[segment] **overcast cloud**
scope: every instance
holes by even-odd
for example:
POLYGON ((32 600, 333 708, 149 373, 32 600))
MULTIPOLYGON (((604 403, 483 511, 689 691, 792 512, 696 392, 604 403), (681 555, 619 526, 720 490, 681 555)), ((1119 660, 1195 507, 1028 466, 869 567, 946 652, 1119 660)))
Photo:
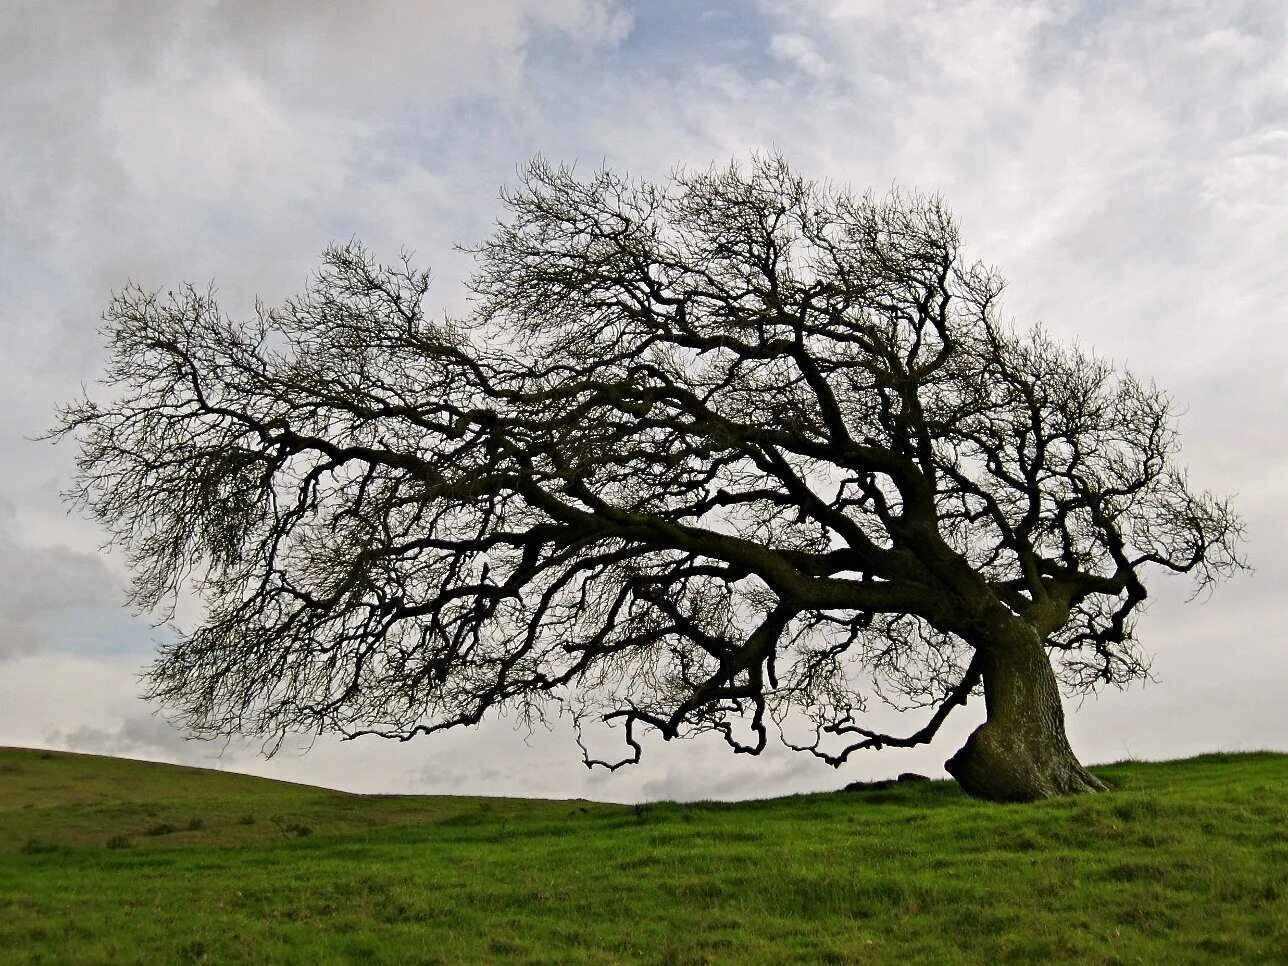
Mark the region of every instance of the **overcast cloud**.
POLYGON ((934 775, 980 717, 968 706, 931 748, 861 758, 840 773, 782 750, 751 762, 699 741, 654 747, 635 771, 586 773, 566 733, 516 734, 506 722, 412 744, 322 742, 266 762, 249 749, 186 743, 137 699, 137 676, 161 630, 122 609, 126 577, 121 560, 98 553, 102 533, 64 510, 56 494, 69 481, 73 451, 30 441, 102 366, 97 318, 114 287, 215 281, 230 312, 297 292, 328 241, 358 237, 387 258, 405 246, 434 271, 439 304, 459 308, 469 260, 451 246, 480 240, 498 214, 497 191, 533 153, 652 176, 777 148, 805 174, 862 188, 899 185, 941 192, 959 216, 969 250, 1011 278, 1005 312, 1086 344, 1164 385, 1184 407, 1185 455, 1198 484, 1237 494, 1257 570, 1189 605, 1186 586, 1163 582, 1139 628, 1159 682, 1071 706, 1070 736, 1085 761, 1186 755, 1219 748, 1288 747, 1288 648, 1284 648, 1288 467, 1283 441, 1288 363, 1288 10, 1281 1, 726 0, 698 5, 677 0, 424 0, 340 5, 277 0, 0 1, 0 565, 0 741, 212 764, 353 789, 634 798, 739 797, 827 787, 913 768, 934 775))

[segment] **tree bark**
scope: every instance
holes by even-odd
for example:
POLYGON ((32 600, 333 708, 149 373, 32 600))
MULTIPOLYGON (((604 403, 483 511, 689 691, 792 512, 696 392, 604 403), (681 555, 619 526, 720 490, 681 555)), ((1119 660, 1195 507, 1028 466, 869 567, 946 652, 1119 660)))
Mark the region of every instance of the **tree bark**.
POLYGON ((1019 621, 981 648, 987 719, 944 766, 968 795, 986 800, 1019 802, 1103 790, 1105 785, 1085 770, 1073 753, 1066 736, 1063 710, 1058 685, 1040 635, 1027 623, 1019 621))

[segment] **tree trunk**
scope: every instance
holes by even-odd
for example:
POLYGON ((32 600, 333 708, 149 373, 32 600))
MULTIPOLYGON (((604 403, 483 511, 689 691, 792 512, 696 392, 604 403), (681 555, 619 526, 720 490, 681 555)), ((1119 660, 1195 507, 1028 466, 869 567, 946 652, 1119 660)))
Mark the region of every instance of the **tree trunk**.
POLYGON ((969 796, 995 801, 1029 801, 1063 795, 1104 790, 1105 786, 1080 765, 1067 740, 1058 685, 1039 634, 1027 624, 1019 621, 981 649, 987 719, 944 766, 969 796))

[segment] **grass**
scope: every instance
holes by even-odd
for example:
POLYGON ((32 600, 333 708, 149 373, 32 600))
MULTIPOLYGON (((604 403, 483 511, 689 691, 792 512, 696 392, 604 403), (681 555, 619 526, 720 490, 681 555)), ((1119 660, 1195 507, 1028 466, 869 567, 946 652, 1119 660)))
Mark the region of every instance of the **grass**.
POLYGON ((1288 962, 1288 754, 1207 755, 1181 762, 1119 764, 1092 769, 1115 788, 1108 794, 1015 807, 967 800, 950 782, 919 783, 871 792, 805 795, 760 802, 632 806, 460 797, 360 796, 218 772, 70 754, 0 748, 0 960, 7 962, 463 962, 505 959, 538 962, 984 962, 1068 960, 1110 962, 1288 962))

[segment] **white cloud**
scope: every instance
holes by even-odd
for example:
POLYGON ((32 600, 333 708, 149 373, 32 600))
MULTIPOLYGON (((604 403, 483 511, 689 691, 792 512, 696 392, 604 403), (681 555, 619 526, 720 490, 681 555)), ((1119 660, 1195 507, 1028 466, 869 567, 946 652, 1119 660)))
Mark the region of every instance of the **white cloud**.
POLYGON ((143 714, 128 714, 115 727, 105 728, 82 723, 66 731, 56 728, 46 734, 45 741, 48 745, 78 752, 159 761, 197 763, 210 767, 227 767, 242 759, 238 752, 218 745, 188 741, 181 733, 159 717, 143 714))
POLYGON ((122 588, 99 555, 56 544, 32 545, 15 538, 13 532, 14 506, 0 498, 0 662, 35 653, 52 645, 63 646, 66 642, 58 638, 75 628, 78 617, 82 621, 119 620, 122 588))
POLYGON ((795 67, 804 73, 815 78, 821 78, 830 74, 830 65, 818 52, 810 39, 798 33, 782 33, 773 35, 770 41, 770 51, 777 58, 795 67))
POLYGON ((1288 208, 1288 191, 1283 190, 1288 183, 1288 128, 1261 131, 1231 143, 1218 162, 1203 181, 1202 199, 1215 207, 1224 215, 1249 222, 1282 228, 1288 208))

